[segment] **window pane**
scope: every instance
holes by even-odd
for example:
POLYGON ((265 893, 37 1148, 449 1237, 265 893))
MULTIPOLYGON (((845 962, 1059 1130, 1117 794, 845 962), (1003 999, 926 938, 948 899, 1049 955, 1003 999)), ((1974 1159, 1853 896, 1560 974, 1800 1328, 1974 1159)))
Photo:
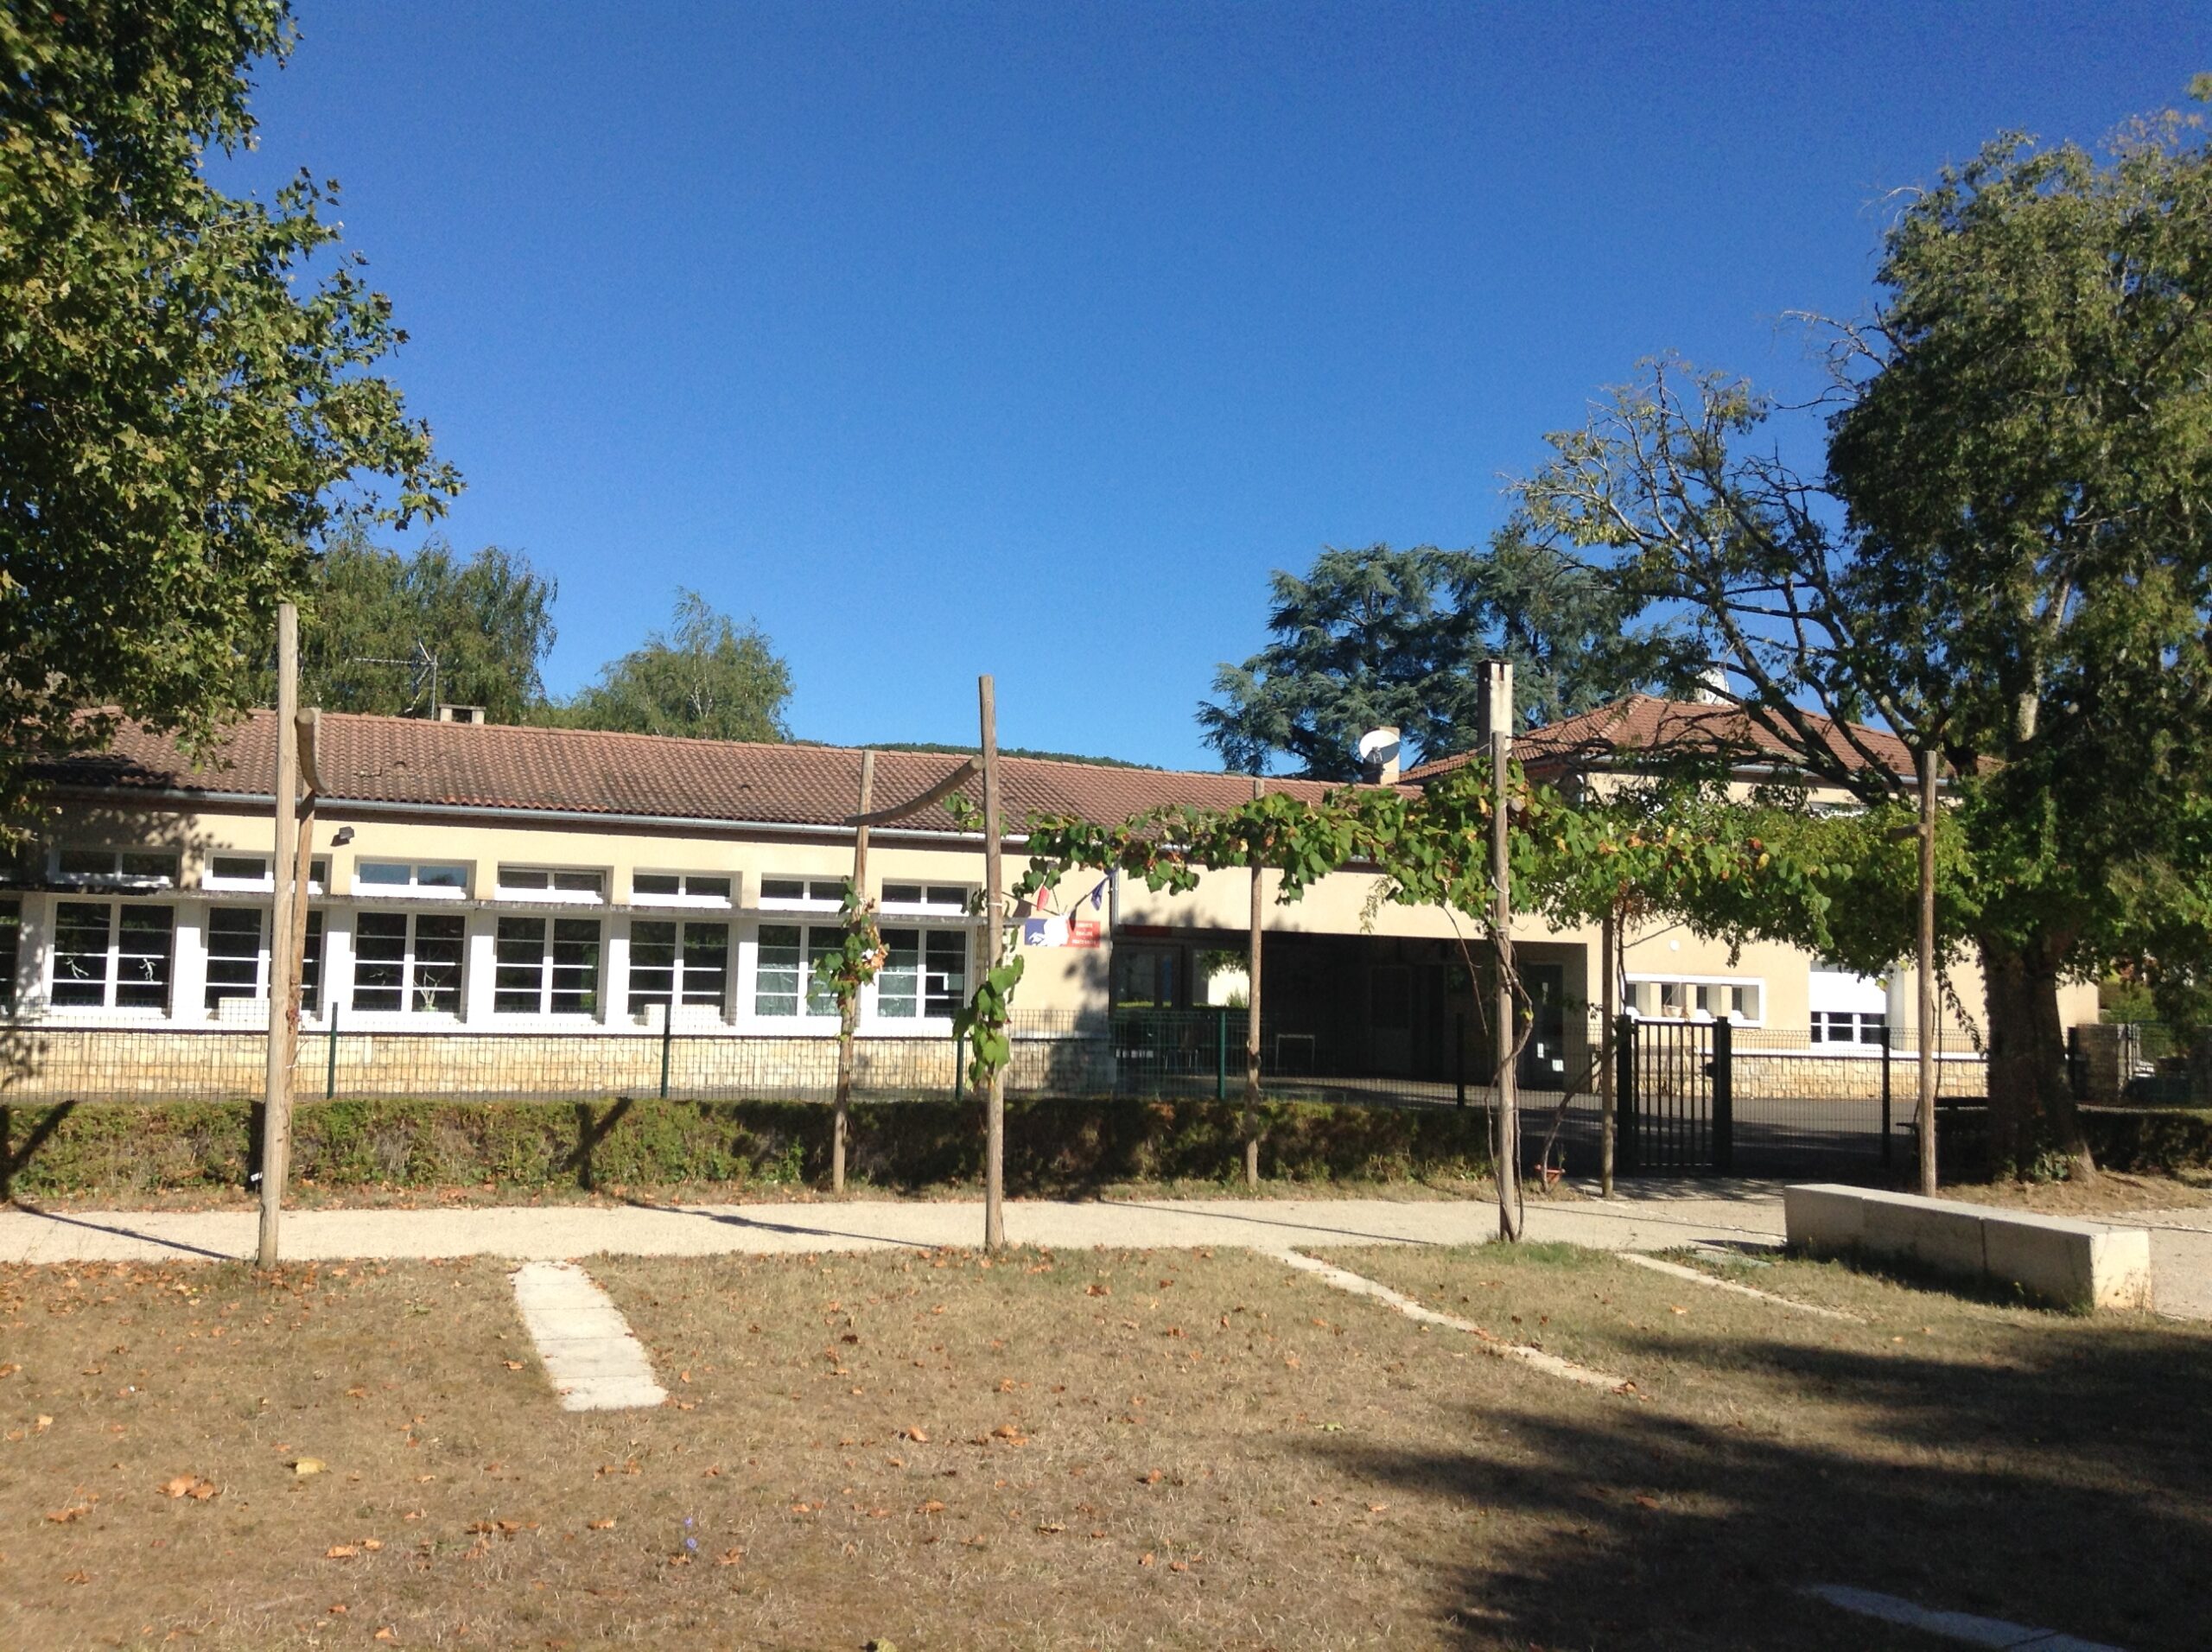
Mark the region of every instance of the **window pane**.
POLYGON ((553 924, 549 1007, 555 1014, 594 1015, 597 1014, 601 926, 597 919, 555 919, 553 924))
POLYGON ((17 974, 20 965, 21 902, 16 899, 0 900, 0 1012, 13 1013, 17 1002, 17 974))
POLYGON ((926 903, 932 906, 940 906, 954 911, 965 911, 969 893, 964 887, 932 886, 926 890, 926 903))
POLYGON ((676 896, 680 893, 681 880, 677 875, 671 874, 639 872, 632 874, 632 895, 676 896))
MULTIPOLYGON (((889 954, 885 966, 876 978, 878 1016, 893 1019, 918 1018, 921 1008, 921 969, 920 931, 909 928, 886 928, 881 932, 889 954)), ((892 899, 891 886, 886 886, 885 899, 892 899)))
POLYGON ((211 858, 209 868, 212 876, 228 880, 251 882, 262 880, 269 876, 268 861, 262 856, 217 855, 211 858))
POLYGON ((219 908, 210 912, 207 933, 207 953, 205 1005, 211 1011, 228 998, 254 998, 261 990, 263 914, 258 909, 219 908))
POLYGON ((795 900, 805 899, 806 886, 803 880, 786 879, 762 879, 760 885, 760 894, 763 899, 795 900))
POLYGON ((687 924, 683 926, 682 998, 684 1004, 708 1006, 719 1011, 725 1001, 728 966, 729 926, 723 924, 687 924))
POLYGON ((412 919, 416 930, 411 1003, 416 1010, 453 1014, 460 1013, 465 920, 459 916, 422 916, 412 919))
POLYGON ((125 905, 121 910, 118 937, 116 1003, 118 1007, 167 1009, 173 946, 174 910, 167 906, 125 905))
POLYGON ((107 956, 111 910, 105 903, 57 902, 54 943, 54 975, 51 1002, 59 1007, 101 1007, 106 1001, 107 956))
POLYGON ((728 877, 712 877, 693 876, 686 880, 688 895, 699 899, 728 901, 732 896, 733 882, 728 877))
POLYGON ((672 921, 632 921, 630 934, 628 998, 629 1013, 636 1014, 651 1004, 670 1002, 673 988, 677 927, 672 921))
POLYGON ((177 869, 177 857, 174 853, 160 852, 125 851, 119 855, 120 869, 124 875, 137 878, 158 878, 175 881, 177 869))
POLYGON ((802 931, 794 926, 763 925, 759 932, 754 1013, 762 1016, 792 1016, 798 1014, 802 931))
POLYGON ((324 940, 324 912, 311 910, 308 914, 300 987, 302 1013, 318 1013, 321 1007, 320 990, 324 940))
POLYGON ((467 880, 467 867, 459 865, 426 865, 416 867, 416 883, 417 887, 466 890, 467 880))
POLYGON ((841 903, 842 899, 842 881, 839 880, 814 880, 809 883, 809 895, 811 899, 836 904, 841 903))
POLYGON ((57 865, 60 874, 75 876, 94 876, 112 875, 116 868, 116 857, 111 851, 63 848, 58 852, 57 865))
POLYGON ((545 869, 500 866, 497 874, 498 886, 504 890, 541 892, 550 887, 552 874, 545 869))
POLYGON ((912 884, 887 884, 882 886, 881 898, 884 904, 919 905, 923 899, 922 886, 912 884))
POLYGON ((363 861, 356 864, 356 880, 360 883, 380 886, 406 886, 410 880, 411 868, 405 864, 363 861))
POLYGON ((358 916, 356 929, 353 1007, 362 1011, 397 1011, 402 1007, 409 919, 402 913, 363 912, 358 916))
POLYGON ((542 1007, 545 959, 545 919, 502 917, 497 922, 494 1013, 530 1014, 538 1013, 542 1007))
POLYGON ((925 1013, 932 1018, 950 1018, 966 1002, 965 979, 968 936, 960 931, 931 931, 926 932, 926 967, 925 979, 925 1013))
POLYGON ((604 874, 595 871, 558 871, 552 874, 553 887, 556 892, 570 893, 588 893, 596 897, 603 893, 604 874))
POLYGON ((819 1016, 835 1016, 838 1013, 835 993, 813 974, 818 960, 835 955, 842 950, 842 934, 835 929, 815 927, 807 930, 807 1014, 819 1016))

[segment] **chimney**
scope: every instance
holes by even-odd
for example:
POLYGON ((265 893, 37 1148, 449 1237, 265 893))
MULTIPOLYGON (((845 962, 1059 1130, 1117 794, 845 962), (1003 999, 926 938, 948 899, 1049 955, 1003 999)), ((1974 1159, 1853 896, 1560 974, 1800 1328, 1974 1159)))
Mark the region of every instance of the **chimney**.
POLYGON ((489 721, 485 707, 439 702, 435 708, 435 721, 449 723, 481 724, 489 721))
POLYGON ((1360 738, 1357 747, 1363 783, 1391 786, 1398 782, 1401 771, 1401 730, 1395 727, 1383 727, 1371 730, 1360 738))
POLYGON ((1723 665, 1713 664, 1700 673, 1696 700, 1699 704, 1726 706, 1736 704, 1736 701, 1729 690, 1728 672, 1723 665))

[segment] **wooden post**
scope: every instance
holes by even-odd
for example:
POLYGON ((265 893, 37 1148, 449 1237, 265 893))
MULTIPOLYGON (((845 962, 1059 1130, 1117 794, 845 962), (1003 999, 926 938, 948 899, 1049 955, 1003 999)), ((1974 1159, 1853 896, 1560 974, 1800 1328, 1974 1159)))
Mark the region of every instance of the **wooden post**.
POLYGON ((288 979, 291 988, 287 1002, 288 1039, 291 1054, 287 1069, 296 1072, 304 987, 304 963, 312 879, 312 843, 320 785, 319 753, 320 708, 297 711, 294 720, 296 734, 296 759, 302 792, 292 867, 296 890, 292 923, 287 940, 291 956, 288 979))
POLYGON ((289 1165, 292 1026, 296 1010, 291 943, 296 862, 297 610, 294 602, 280 603, 277 616, 277 694, 273 852, 271 861, 274 905, 270 931, 269 1001, 257 1262, 264 1270, 278 1265, 281 1210, 289 1165))
MULTIPOLYGON (((981 954, 976 969, 987 972, 998 965, 1003 933, 1001 911, 1001 840, 994 678, 988 674, 978 678, 985 864, 981 954)), ((1003 1199, 1005 1067, 994 1070, 985 1100, 986 1117, 985 1249, 995 1251, 1005 1247, 1003 1199)))
MULTIPOLYGON (((859 998, 855 994, 840 1007, 841 1020, 832 1147, 832 1192, 842 1194, 846 1187, 849 1121, 859 998)), ((865 906, 867 900, 867 865, 871 829, 865 818, 872 810, 875 753, 869 749, 861 753, 857 815, 862 818, 856 823, 852 880, 856 898, 865 906)))
POLYGON ((1918 753, 1919 805, 1919 900, 1917 950, 1918 1158, 1918 1191, 1923 1196, 1934 1197, 1938 1187, 1936 1121, 1936 1080, 1935 1040, 1936 1029, 1935 842, 1936 817, 1936 755, 1931 749, 1918 753))
POLYGON ((1601 1116, 1600 1167, 1601 1197, 1611 1198, 1614 1192, 1617 1121, 1616 1082, 1613 1050, 1618 1009, 1616 999, 1618 977, 1618 915, 1617 906, 1609 906, 1600 923, 1601 1025, 1599 1070, 1601 1116))
POLYGON ((1512 705, 1511 666, 1507 661, 1488 663, 1488 717, 1494 776, 1492 836, 1493 923, 1498 974, 1497 998, 1497 1060, 1496 1080, 1497 1110, 1496 1176, 1499 1205, 1499 1237, 1509 1242, 1519 1240, 1522 1227, 1518 1156, 1517 1085, 1515 1067, 1516 1020, 1510 882, 1509 819, 1509 772, 1512 705))
MULTIPOLYGON (((1257 1115, 1262 1090, 1262 981, 1264 870, 1255 858, 1250 870, 1250 907, 1248 946, 1248 995, 1243 1102, 1244 1171, 1248 1189, 1259 1186, 1260 1147, 1257 1115)), ((1264 779, 1254 777, 1253 795, 1256 801, 1264 796, 1264 779)))

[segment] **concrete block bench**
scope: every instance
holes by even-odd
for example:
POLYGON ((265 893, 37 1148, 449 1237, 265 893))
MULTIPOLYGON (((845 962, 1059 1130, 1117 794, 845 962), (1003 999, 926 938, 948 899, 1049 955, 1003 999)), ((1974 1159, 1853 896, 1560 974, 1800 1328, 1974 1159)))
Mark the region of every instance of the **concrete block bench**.
POLYGON ((2152 1303, 2148 1230, 1835 1185, 1806 1185, 1784 1189, 1786 1229, 1789 1244, 1819 1255, 1848 1252, 1910 1261, 1950 1275, 2018 1287, 2037 1298, 2080 1312, 2103 1308, 2149 1309, 2152 1303))

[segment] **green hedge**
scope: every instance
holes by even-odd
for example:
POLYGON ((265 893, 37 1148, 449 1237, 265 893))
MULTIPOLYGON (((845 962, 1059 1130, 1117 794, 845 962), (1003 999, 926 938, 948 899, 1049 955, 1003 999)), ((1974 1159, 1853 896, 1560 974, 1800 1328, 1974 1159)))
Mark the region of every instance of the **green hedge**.
POLYGON ((2126 1172, 2165 1172, 2212 1166, 2212 1109, 2099 1107, 2082 1108, 2084 1132, 2099 1166, 2126 1172))
MULTIPOLYGON (((341 1101, 302 1102, 294 1116, 293 1175, 321 1186, 448 1186, 492 1183, 517 1189, 706 1183, 786 1185, 827 1180, 831 1114, 823 1103, 770 1101, 719 1102, 644 1100, 590 1104, 523 1102, 341 1101)), ((0 1160, 10 1194, 101 1194, 245 1186, 257 1162, 260 1109, 249 1103, 86 1102, 67 1107, 0 1106, 0 1160)), ((1122 1180, 1225 1180, 1242 1174, 1240 1106, 1233 1101, 1010 1100, 1007 1109, 1007 1182, 1013 1192, 1058 1193, 1122 1180)), ((1486 1174, 1485 1115, 1479 1110, 1404 1109, 1281 1102, 1265 1106, 1262 1171, 1270 1177, 1313 1181, 1486 1174)), ((849 1165, 855 1181, 897 1191, 976 1183, 982 1170, 982 1107, 973 1100, 855 1103, 849 1165)))

